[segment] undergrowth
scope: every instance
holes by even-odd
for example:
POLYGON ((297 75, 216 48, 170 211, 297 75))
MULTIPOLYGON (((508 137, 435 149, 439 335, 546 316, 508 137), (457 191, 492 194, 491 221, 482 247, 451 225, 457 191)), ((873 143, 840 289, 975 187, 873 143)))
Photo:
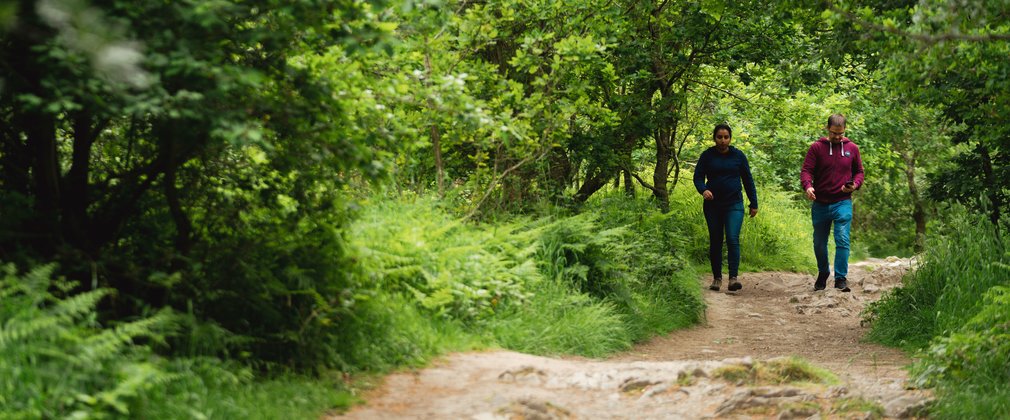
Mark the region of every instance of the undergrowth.
POLYGON ((872 320, 871 338, 882 343, 903 348, 917 354, 917 360, 912 369, 914 379, 919 386, 935 387, 939 398, 929 414, 941 418, 1000 418, 1010 416, 1010 325, 1010 252, 1006 247, 1006 240, 995 227, 981 216, 959 216, 948 222, 946 229, 928 243, 920 267, 904 279, 904 286, 893 290, 868 309, 866 318, 872 320))
MULTIPOLYGON (((659 213, 650 199, 629 200, 616 193, 603 192, 574 212, 558 209, 553 215, 538 217, 506 217, 492 223, 465 222, 429 198, 374 199, 363 206, 357 218, 340 234, 348 240, 339 257, 355 263, 339 296, 313 296, 328 313, 307 319, 327 333, 325 351, 342 373, 365 374, 424 364, 432 357, 449 351, 499 347, 541 355, 569 354, 599 357, 629 348, 635 342, 698 322, 704 309, 696 268, 707 240, 699 203, 677 203, 669 214, 659 213)), ((309 417, 353 403, 341 379, 330 380, 326 369, 318 369, 313 378, 283 373, 264 377, 254 360, 242 360, 242 355, 223 352, 236 362, 211 357, 233 341, 250 340, 211 322, 198 322, 190 315, 161 311, 147 318, 111 325, 100 324, 94 305, 113 294, 105 289, 71 294, 74 285, 51 279, 52 267, 44 266, 20 277, 7 265, 0 294, 3 328, 0 333, 0 417, 31 417, 256 418, 309 417), (186 343, 171 359, 157 354, 172 344, 186 343)), ((761 218, 749 221, 744 233, 769 242, 762 252, 745 252, 748 267, 786 269, 801 265, 795 237, 808 236, 773 225, 797 212, 770 195, 761 218)))
POLYGON ((160 311, 146 318, 104 326, 98 321, 96 304, 115 294, 107 288, 76 293, 74 283, 52 278, 54 266, 45 264, 19 276, 12 264, 0 267, 0 414, 0 418, 252 418, 313 417, 326 410, 351 405, 350 395, 337 384, 303 377, 257 379, 249 368, 211 358, 188 358, 164 359, 153 352, 176 327, 178 317, 169 311, 160 311))

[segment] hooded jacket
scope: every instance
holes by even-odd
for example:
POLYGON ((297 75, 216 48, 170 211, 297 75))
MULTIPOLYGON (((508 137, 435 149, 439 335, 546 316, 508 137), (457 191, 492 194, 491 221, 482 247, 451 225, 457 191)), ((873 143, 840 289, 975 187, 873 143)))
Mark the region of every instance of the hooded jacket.
POLYGON ((821 137, 809 147, 801 169, 801 182, 803 191, 812 186, 818 202, 830 204, 852 198, 850 193, 840 191, 846 182, 852 181, 856 189, 860 188, 864 180, 864 171, 858 146, 849 139, 844 136, 839 144, 833 144, 826 137, 821 137))

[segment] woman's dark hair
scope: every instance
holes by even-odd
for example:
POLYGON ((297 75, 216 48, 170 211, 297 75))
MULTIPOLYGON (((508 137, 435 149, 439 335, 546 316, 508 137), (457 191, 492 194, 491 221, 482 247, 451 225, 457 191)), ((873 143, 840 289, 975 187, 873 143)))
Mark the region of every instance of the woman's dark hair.
POLYGON ((732 136, 732 130, 728 124, 723 123, 721 124, 717 124, 714 129, 713 132, 713 138, 715 138, 719 130, 726 129, 729 134, 731 138, 732 136))

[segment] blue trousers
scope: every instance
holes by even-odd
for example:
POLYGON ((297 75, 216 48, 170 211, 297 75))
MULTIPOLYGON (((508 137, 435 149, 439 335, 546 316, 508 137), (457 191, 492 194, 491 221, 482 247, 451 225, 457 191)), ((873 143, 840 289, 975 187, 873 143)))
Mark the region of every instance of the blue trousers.
POLYGON ((850 230, 852 218, 852 200, 844 200, 839 202, 828 204, 813 202, 811 209, 811 216, 813 227, 813 246, 819 273, 830 273, 829 269, 827 243, 830 230, 834 224, 833 234, 835 243, 834 274, 835 278, 846 277, 850 250, 850 230))
POLYGON ((715 204, 705 201, 703 209, 708 228, 710 245, 709 250, 709 257, 714 278, 722 278, 722 248, 724 235, 728 250, 727 254, 729 273, 729 277, 737 277, 740 259, 740 236, 744 215, 743 201, 730 204, 715 204))

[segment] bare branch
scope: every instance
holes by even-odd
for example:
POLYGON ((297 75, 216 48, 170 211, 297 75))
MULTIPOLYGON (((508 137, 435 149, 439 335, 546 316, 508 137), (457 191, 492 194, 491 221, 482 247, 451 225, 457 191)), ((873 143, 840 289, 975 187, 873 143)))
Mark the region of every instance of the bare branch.
POLYGON ((724 93, 729 95, 739 100, 746 102, 751 105, 757 106, 766 109, 770 109, 767 107, 759 104, 752 101, 751 99, 743 97, 723 88, 716 86, 700 80, 692 79, 688 79, 691 83, 695 83, 724 93))
POLYGON ((655 192, 657 191, 655 187, 651 185, 646 182, 638 175, 636 173, 626 166, 622 166, 623 171, 624 170, 637 180, 643 187, 652 191, 655 192))
POLYGON ((503 179, 507 174, 532 161, 536 161, 542 159, 548 152, 550 148, 546 148, 536 155, 525 158, 514 165, 508 168, 501 173, 495 176, 489 184, 483 195, 474 207, 463 219, 466 220, 471 219, 477 212, 490 195, 501 179, 503 179))

